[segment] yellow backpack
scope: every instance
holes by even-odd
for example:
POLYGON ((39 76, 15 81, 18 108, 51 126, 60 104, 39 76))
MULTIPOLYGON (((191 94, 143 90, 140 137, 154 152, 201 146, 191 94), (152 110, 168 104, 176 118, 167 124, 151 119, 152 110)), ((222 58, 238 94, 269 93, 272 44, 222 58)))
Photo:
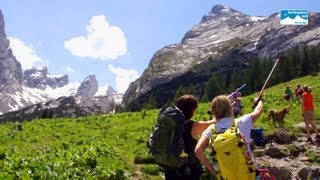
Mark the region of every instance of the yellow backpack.
POLYGON ((210 144, 213 150, 213 157, 218 161, 219 171, 217 177, 218 179, 229 180, 246 180, 255 179, 255 167, 252 160, 243 138, 238 128, 234 127, 231 127, 223 133, 217 133, 217 129, 213 129, 213 134, 210 140, 210 144))

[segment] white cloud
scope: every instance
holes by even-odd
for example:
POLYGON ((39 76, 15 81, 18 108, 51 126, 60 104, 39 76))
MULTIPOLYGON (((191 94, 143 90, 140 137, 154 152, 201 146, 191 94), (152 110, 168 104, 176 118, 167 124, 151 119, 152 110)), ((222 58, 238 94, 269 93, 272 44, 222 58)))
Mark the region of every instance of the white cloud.
POLYGON ((21 63, 22 69, 29 69, 36 66, 44 63, 44 60, 40 57, 37 55, 32 46, 33 45, 26 45, 24 42, 17 38, 8 37, 8 38, 10 41, 10 46, 13 52, 13 54, 20 63, 21 63))
POLYGON ((64 42, 64 47, 74 55, 81 57, 86 57, 104 60, 115 59, 120 56, 126 54, 127 50, 127 42, 123 32, 119 27, 109 25, 104 15, 97 16, 93 16, 91 20, 90 19, 90 24, 86 28, 88 35, 84 36, 75 37, 64 42))
POLYGON ((132 69, 124 69, 120 67, 114 67, 113 65, 109 65, 108 68, 112 73, 116 75, 116 90, 119 92, 124 93, 127 89, 130 83, 138 78, 139 78, 139 73, 136 71, 132 69))
POLYGON ((64 67, 66 71, 70 73, 74 73, 75 71, 72 67, 66 66, 64 67))

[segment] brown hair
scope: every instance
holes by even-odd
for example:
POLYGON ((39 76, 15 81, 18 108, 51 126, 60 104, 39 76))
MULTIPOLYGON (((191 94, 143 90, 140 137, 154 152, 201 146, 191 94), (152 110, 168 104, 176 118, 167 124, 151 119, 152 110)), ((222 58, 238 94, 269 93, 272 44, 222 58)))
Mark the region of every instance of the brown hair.
POLYGON ((216 97, 212 100, 211 107, 211 111, 214 116, 218 119, 220 119, 226 117, 231 117, 233 113, 232 112, 232 107, 229 97, 225 95, 220 95, 216 97))
POLYGON ((188 119, 192 118, 193 114, 193 111, 198 107, 198 103, 196 97, 192 95, 186 94, 177 99, 176 104, 177 107, 182 111, 185 116, 186 119, 188 119))

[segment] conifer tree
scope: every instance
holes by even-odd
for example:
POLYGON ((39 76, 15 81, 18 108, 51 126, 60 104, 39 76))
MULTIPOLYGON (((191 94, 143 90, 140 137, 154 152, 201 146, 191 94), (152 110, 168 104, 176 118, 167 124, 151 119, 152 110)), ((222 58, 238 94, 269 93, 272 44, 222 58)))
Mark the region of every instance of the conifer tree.
POLYGON ((190 85, 187 90, 186 93, 189 94, 197 96, 196 95, 196 89, 194 85, 195 84, 190 84, 190 85))
POLYGON ((208 81, 206 87, 206 91, 205 89, 207 96, 208 100, 210 100, 214 98, 216 96, 224 92, 223 91, 223 90, 221 86, 222 83, 220 82, 221 80, 220 76, 216 73, 212 75, 208 81))
POLYGON ((186 94, 186 90, 185 89, 181 84, 175 94, 174 98, 174 102, 175 101, 180 97, 185 94, 186 94))
POLYGON ((309 74, 310 72, 310 63, 308 55, 308 50, 307 46, 304 46, 302 50, 301 59, 302 59, 301 68, 301 72, 302 74, 300 75, 304 76, 309 74))
POLYGON ((156 100, 152 94, 148 99, 148 101, 147 102, 143 104, 143 108, 147 110, 153 109, 157 108, 157 104, 156 100))

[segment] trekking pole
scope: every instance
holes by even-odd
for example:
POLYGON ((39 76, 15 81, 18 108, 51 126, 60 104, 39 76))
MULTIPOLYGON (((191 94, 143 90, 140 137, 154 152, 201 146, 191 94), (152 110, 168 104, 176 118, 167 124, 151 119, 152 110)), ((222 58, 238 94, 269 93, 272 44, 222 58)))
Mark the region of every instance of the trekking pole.
POLYGON ((268 76, 260 92, 259 93, 257 100, 257 102, 254 102, 252 108, 254 108, 258 103, 262 96, 263 91, 264 91, 269 80, 278 62, 280 58, 279 56, 276 60, 276 61, 272 69, 271 70, 271 71, 268 76))
POLYGON ((234 94, 240 91, 240 90, 246 86, 246 83, 241 86, 242 87, 237 88, 237 90, 233 92, 229 95, 228 96, 229 98, 233 96, 234 94))

